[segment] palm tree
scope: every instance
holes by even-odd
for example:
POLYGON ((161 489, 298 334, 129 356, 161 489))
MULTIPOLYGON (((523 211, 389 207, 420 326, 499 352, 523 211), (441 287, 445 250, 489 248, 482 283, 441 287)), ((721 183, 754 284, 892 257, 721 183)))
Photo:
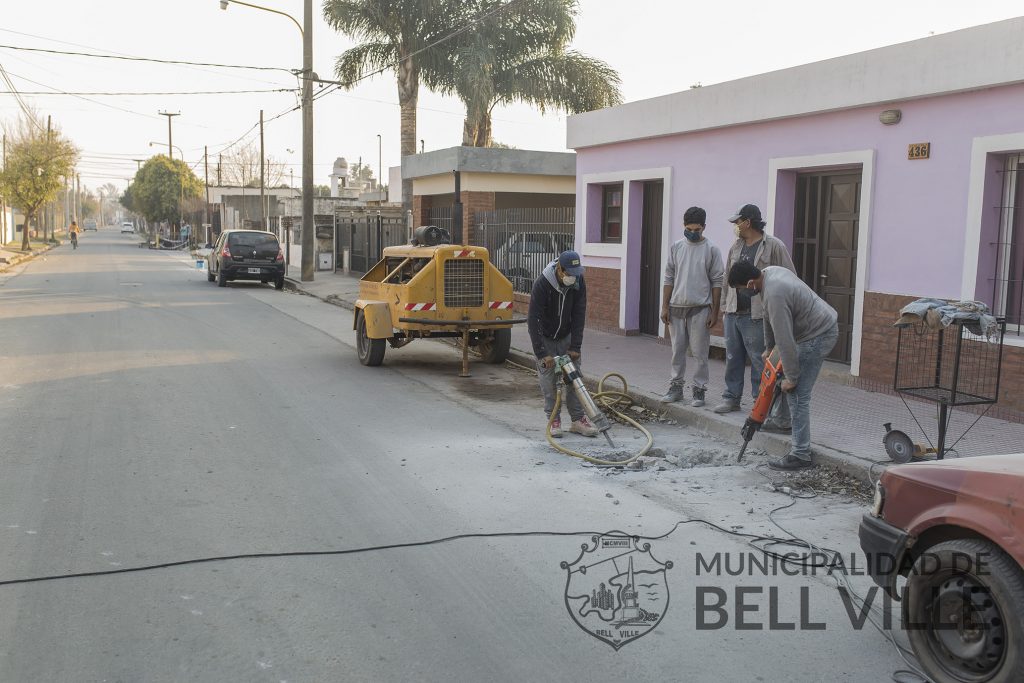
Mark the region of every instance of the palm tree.
POLYGON ((565 48, 574 37, 577 0, 474 0, 472 15, 486 17, 474 29, 461 35, 454 50, 452 69, 424 72, 424 83, 441 93, 457 95, 466 106, 463 145, 483 147, 492 145, 491 114, 495 106, 519 101, 532 104, 543 112, 551 108, 577 113, 619 104, 622 100, 618 73, 604 62, 565 48))
MULTIPOLYGON (((401 115, 401 153, 403 157, 416 153, 416 109, 421 73, 450 71, 449 45, 443 40, 459 26, 468 3, 458 0, 324 0, 323 11, 325 19, 332 28, 357 40, 359 44, 341 54, 335 61, 335 75, 344 88, 350 88, 363 78, 392 70, 396 72, 401 115)), ((411 208, 412 180, 403 180, 402 199, 406 209, 411 208)))

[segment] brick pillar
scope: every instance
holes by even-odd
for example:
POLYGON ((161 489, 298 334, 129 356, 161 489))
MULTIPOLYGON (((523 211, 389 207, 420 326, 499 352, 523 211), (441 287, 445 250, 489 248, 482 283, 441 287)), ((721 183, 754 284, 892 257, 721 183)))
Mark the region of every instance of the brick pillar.
POLYGON ((478 244, 475 228, 475 212, 491 211, 495 209, 495 192, 464 191, 460 193, 463 206, 463 233, 466 244, 478 244))
POLYGON ((414 195, 412 208, 413 216, 413 228, 428 224, 428 212, 432 205, 432 197, 429 195, 414 195))

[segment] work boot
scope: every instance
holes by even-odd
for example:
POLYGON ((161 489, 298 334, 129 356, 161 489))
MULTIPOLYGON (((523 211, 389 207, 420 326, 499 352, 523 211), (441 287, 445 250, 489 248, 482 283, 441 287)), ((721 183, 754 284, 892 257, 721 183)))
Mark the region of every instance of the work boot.
POLYGON ((689 404, 693 407, 703 407, 705 404, 705 396, 706 388, 693 386, 692 389, 692 400, 689 404))
POLYGON ((683 386, 680 384, 675 384, 673 383, 666 394, 662 397, 661 401, 664 403, 669 403, 676 402, 682 399, 683 395, 683 386))
POLYGON ((584 416, 579 419, 572 422, 570 429, 571 432, 590 437, 596 437, 600 431, 592 425, 586 416, 584 416))
POLYGON ((740 410, 740 406, 739 401, 729 399, 725 399, 712 410, 718 414, 723 414, 740 410))
POLYGON ((558 416, 551 422, 550 433, 553 438, 562 438, 563 433, 560 416, 558 416))
POLYGON ((790 471, 814 467, 813 462, 809 459, 805 460, 788 453, 785 457, 776 459, 769 460, 768 464, 771 469, 777 470, 790 471))

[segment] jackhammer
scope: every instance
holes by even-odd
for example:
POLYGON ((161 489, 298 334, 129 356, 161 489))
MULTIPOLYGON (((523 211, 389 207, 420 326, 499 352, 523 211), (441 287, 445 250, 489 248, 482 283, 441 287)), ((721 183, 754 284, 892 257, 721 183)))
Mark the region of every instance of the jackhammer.
POLYGON ((780 353, 776 347, 765 361, 762 373, 759 392, 751 411, 741 430, 744 441, 737 458, 738 462, 742 460, 747 447, 754 434, 760 430, 770 413, 781 392, 781 386, 784 376, 780 353))
POLYGON ((612 427, 607 417, 597 406, 583 382, 582 376, 576 365, 568 355, 563 355, 555 358, 555 368, 563 372, 565 385, 574 391, 588 418, 603 435, 611 447, 616 447, 607 431, 612 427))

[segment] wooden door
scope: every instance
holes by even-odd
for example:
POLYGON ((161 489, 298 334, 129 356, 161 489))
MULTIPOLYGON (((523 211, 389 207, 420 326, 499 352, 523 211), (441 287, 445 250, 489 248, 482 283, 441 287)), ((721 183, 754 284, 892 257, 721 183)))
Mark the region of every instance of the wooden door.
POLYGON ((642 234, 640 276, 639 325, 641 334, 658 335, 659 325, 662 275, 661 268, 663 198, 664 181, 650 181, 643 184, 642 234))
POLYGON ((800 278, 838 312, 839 338, 828 359, 844 363, 851 362, 854 307, 856 284, 861 174, 848 172, 839 174, 809 174, 798 177, 796 216, 794 228, 794 261, 800 278))

